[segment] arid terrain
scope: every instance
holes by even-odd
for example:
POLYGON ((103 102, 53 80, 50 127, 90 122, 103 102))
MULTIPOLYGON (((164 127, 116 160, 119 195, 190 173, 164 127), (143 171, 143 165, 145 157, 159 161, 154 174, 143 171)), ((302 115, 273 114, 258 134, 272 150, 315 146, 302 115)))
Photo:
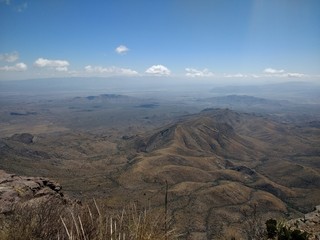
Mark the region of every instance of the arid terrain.
POLYGON ((69 1, 0 0, 0 240, 250 240, 320 240, 320 0, 241 0, 165 0, 69 1))
POLYGON ((313 210, 320 202, 320 132, 319 104, 314 103, 295 103, 289 100, 268 99, 246 95, 207 96, 203 97, 181 95, 171 98, 105 93, 93 95, 67 96, 58 98, 12 96, 1 99, 0 136, 0 169, 10 173, 29 176, 50 178, 60 183, 65 193, 72 198, 84 200, 93 198, 102 199, 112 208, 120 209, 131 201, 142 207, 150 206, 160 211, 164 209, 165 196, 167 186, 167 207, 171 222, 181 235, 181 239, 217 239, 221 236, 231 236, 243 233, 246 213, 250 213, 255 205, 262 219, 270 218, 285 219, 295 218, 313 210))

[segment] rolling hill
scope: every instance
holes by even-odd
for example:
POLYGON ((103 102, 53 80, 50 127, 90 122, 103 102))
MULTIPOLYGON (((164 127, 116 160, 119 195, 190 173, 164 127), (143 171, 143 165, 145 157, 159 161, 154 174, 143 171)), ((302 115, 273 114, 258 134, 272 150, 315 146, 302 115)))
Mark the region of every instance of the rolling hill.
POLYGON ((262 117, 221 109, 207 109, 198 114, 186 117, 174 124, 167 126, 149 134, 138 136, 128 141, 129 148, 135 148, 138 154, 124 169, 119 175, 119 184, 125 188, 131 190, 134 196, 155 192, 167 182, 169 186, 169 206, 174 221, 186 230, 186 235, 192 239, 210 239, 216 235, 216 227, 223 222, 222 227, 228 232, 239 228, 242 221, 241 210, 258 203, 260 210, 265 217, 273 215, 285 217, 298 211, 306 211, 317 205, 320 197, 319 153, 317 149, 319 145, 319 129, 299 129, 287 124, 281 124, 262 117))

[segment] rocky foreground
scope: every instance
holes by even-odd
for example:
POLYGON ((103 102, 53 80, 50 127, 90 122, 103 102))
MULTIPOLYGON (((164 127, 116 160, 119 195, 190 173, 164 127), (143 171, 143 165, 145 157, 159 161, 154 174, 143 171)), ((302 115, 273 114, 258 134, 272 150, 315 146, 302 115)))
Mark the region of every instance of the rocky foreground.
POLYGON ((316 240, 320 239, 320 205, 318 205, 317 207, 316 205, 315 211, 305 214, 304 217, 295 219, 293 219, 287 222, 287 225, 293 228, 296 228, 309 233, 312 235, 311 238, 316 240))
POLYGON ((0 169, 0 214, 10 214, 14 209, 15 204, 20 203, 30 204, 34 204, 55 199, 61 200, 61 202, 65 202, 70 201, 62 194, 62 187, 57 183, 53 181, 46 178, 38 177, 32 177, 18 176, 14 174, 10 174, 0 169))
MULTIPOLYGON (((4 216, 13 213, 16 204, 25 204, 31 206, 37 206, 44 202, 49 204, 53 200, 58 200, 62 204, 71 203, 71 200, 64 196, 61 185, 47 178, 37 177, 18 176, 14 174, 10 174, 0 169, 0 215, 4 216)), ((307 232, 311 234, 310 238, 315 240, 320 239, 320 205, 316 207, 315 211, 305 214, 304 217, 293 219, 287 222, 286 225, 293 229, 299 229, 307 232)))

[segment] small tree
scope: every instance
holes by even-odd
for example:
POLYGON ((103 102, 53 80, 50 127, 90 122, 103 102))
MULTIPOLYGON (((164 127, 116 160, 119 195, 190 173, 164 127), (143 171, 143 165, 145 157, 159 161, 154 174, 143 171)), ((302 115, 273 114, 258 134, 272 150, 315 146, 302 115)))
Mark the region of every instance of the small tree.
POLYGON ((272 239, 273 238, 277 235, 277 221, 273 219, 270 219, 266 221, 267 236, 272 239))

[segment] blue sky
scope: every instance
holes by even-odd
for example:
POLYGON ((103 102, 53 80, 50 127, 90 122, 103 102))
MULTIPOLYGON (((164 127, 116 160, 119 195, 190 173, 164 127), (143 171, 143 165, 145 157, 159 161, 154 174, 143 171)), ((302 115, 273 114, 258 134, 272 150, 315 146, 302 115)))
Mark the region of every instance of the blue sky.
POLYGON ((177 78, 205 78, 214 81, 232 79, 259 81, 267 79, 280 79, 284 80, 301 79, 320 79, 320 0, 163 0, 159 1, 145 0, 81 0, 0 0, 0 80, 79 76, 83 77, 98 76, 104 77, 121 76, 125 77, 140 76, 163 76, 177 78))

